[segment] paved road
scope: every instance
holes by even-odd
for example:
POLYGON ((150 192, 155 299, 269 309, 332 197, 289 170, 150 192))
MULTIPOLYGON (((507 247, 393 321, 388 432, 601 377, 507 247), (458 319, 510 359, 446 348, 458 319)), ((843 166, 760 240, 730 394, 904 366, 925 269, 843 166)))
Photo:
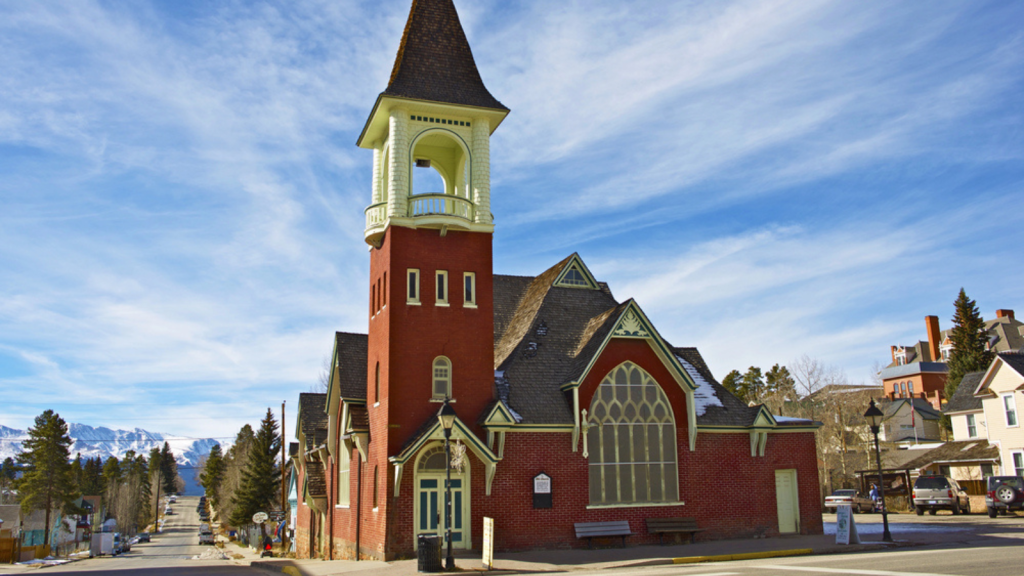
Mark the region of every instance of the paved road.
POLYGON ((146 576, 169 576, 179 574, 194 576, 258 575, 265 576, 265 572, 248 567, 248 560, 257 556, 233 544, 228 544, 224 550, 244 554, 247 560, 192 560, 193 556, 200 555, 214 547, 198 545, 199 520, 197 511, 198 497, 179 497, 177 503, 171 505, 174 513, 166 517, 163 533, 153 535, 152 542, 133 545, 130 553, 116 557, 99 557, 44 569, 46 573, 98 573, 115 572, 126 575, 135 574, 146 576))
MULTIPOLYGON (((1009 543, 1005 546, 974 548, 937 548, 889 551, 873 553, 843 554, 809 557, 799 557, 694 565, 605 570, 588 572, 597 576, 830 576, 838 574, 874 576, 1010 576, 1024 574, 1024 545, 1009 543)), ((588 571, 572 575, 584 576, 588 571)))

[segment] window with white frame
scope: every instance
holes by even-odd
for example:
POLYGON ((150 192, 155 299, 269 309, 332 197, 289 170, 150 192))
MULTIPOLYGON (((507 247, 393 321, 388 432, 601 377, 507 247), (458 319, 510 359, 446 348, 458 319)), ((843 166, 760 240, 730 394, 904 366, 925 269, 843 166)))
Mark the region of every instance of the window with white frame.
POLYGON ((589 456, 589 500, 591 505, 607 505, 668 502, 678 502, 678 479, 676 433, 673 411, 666 395, 656 381, 639 366, 627 361, 608 374, 595 391, 588 420, 591 426, 587 432, 589 456))
POLYGON ((436 305, 448 306, 448 275, 447 271, 439 270, 436 273, 436 305))
POLYGON ((1018 424, 1014 394, 1011 393, 1003 395, 1003 402, 1007 427, 1016 427, 1018 424))
POLYGON ((975 416, 974 414, 967 414, 966 416, 968 437, 973 438, 977 436, 977 430, 975 416))
POLYGON ((338 493, 336 505, 341 506, 349 506, 350 502, 350 453, 343 442, 338 451, 338 493))
POLYGON ((1024 475, 1024 452, 1013 452, 1012 455, 1014 470, 1014 475, 1019 476, 1024 475))
POLYGON ((914 396, 914 386, 913 382, 908 382, 908 392, 910 397, 913 398, 914 396))
POLYGON ((476 282, 475 273, 471 272, 464 272, 464 306, 469 307, 476 307, 476 282))
POLYGON ((443 356, 439 356, 433 361, 432 372, 432 398, 437 399, 451 398, 451 389, 452 369, 450 360, 443 356))
POLYGON ((407 296, 407 303, 414 304, 420 304, 420 284, 419 279, 420 273, 419 269, 413 269, 411 268, 407 270, 407 283, 408 287, 407 296))

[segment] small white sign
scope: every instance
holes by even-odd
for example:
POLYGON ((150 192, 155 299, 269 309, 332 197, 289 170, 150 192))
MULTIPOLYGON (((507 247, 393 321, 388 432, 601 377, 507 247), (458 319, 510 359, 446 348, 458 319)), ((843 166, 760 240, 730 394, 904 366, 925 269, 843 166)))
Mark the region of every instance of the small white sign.
POLYGON ((840 504, 837 508, 837 521, 836 544, 861 544, 852 513, 852 506, 848 504, 840 504))
POLYGON ((253 515, 252 519, 255 524, 262 524, 268 520, 268 514, 264 512, 258 512, 253 515))
POLYGON ((551 478, 544 473, 537 475, 534 479, 534 494, 551 494, 551 478))
POLYGON ((494 518, 484 517, 483 522, 482 562, 487 571, 493 569, 494 527, 494 518))

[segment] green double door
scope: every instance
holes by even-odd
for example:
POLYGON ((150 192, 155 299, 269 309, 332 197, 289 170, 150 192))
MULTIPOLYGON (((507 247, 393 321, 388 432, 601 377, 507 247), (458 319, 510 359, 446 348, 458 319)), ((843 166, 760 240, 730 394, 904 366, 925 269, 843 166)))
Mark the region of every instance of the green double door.
MULTIPOLYGON (((447 532, 444 510, 445 494, 445 477, 421 477, 417 479, 416 535, 429 534, 437 535, 442 537, 442 545, 446 546, 445 536, 447 532)), ((466 504, 466 496, 461 478, 453 478, 451 482, 452 500, 452 543, 454 548, 466 548, 468 543, 466 536, 464 512, 466 504)))

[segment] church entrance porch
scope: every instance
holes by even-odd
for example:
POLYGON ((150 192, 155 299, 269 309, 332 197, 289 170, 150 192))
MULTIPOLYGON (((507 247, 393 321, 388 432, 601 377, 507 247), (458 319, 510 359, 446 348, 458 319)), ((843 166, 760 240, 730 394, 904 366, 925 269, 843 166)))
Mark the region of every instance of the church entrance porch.
MULTIPOLYGON (((414 546, 418 544, 417 535, 436 535, 441 537, 444 547, 447 531, 446 516, 444 512, 446 471, 445 464, 445 452, 443 443, 433 443, 424 449, 417 462, 414 480, 415 489, 414 500, 414 546)), ((451 500, 452 538, 453 549, 469 549, 471 544, 470 527, 470 496, 469 467, 467 461, 466 465, 453 466, 451 478, 452 502, 451 500)), ((454 450, 453 457, 460 458, 454 450)))

